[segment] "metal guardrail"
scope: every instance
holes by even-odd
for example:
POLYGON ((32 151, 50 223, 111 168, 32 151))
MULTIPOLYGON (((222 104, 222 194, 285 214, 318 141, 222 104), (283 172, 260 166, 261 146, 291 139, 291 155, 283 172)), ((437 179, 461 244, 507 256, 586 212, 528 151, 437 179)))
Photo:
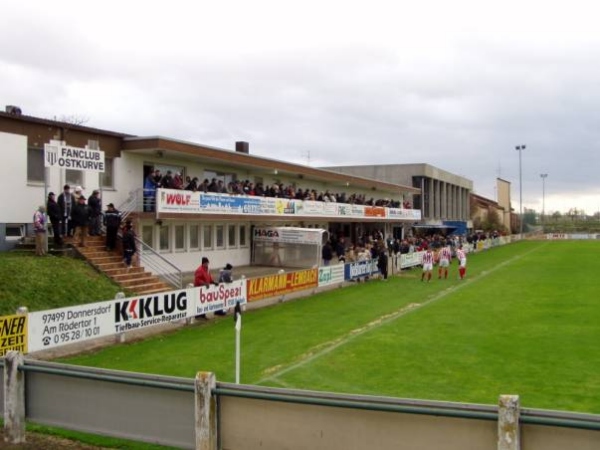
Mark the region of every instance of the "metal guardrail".
MULTIPOLYGON (((354 395, 264 387, 221 382, 217 382, 216 387, 211 391, 212 395, 236 397, 299 404, 378 411, 493 421, 498 421, 498 407, 487 405, 402 399, 397 398, 354 395)), ((171 377, 158 376, 68 365, 57 363, 25 360, 19 371, 32 372, 122 384, 188 392, 195 392, 194 380, 183 378, 175 380, 171 377)), ((600 415, 522 408, 520 414, 520 423, 526 424, 600 431, 600 415)), ((4 359, 0 359, 0 368, 5 365, 4 359)))

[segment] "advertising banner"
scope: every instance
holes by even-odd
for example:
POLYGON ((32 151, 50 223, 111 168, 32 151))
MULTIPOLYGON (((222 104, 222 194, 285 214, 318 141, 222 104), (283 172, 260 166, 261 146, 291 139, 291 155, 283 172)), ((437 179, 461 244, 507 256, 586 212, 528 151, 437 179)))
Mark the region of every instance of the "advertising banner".
POLYGON ((373 258, 373 260, 353 262, 345 265, 345 273, 344 275, 346 280, 352 280, 361 279, 365 277, 370 275, 379 273, 379 270, 377 266, 377 260, 373 258))
POLYGON ((114 306, 112 301, 73 306, 51 310, 29 313, 28 322, 29 329, 28 338, 28 351, 32 352, 52 348, 71 343, 80 342, 94 338, 115 334, 114 323, 114 306))
POLYGON ((387 208, 387 217, 391 219, 417 221, 421 220, 421 210, 411 209, 387 208))
POLYGON ((322 266, 318 268, 318 286, 321 287, 336 284, 342 283, 344 280, 344 264, 337 264, 330 266, 322 266))
POLYGON ((66 169, 96 172, 105 172, 105 155, 103 151, 88 149, 90 148, 78 148, 65 145, 63 141, 50 141, 50 143, 44 145, 44 163, 45 167, 58 167, 66 169))
POLYGON ((190 301, 193 297, 193 289, 184 289, 180 290, 116 300, 113 301, 114 316, 113 323, 113 333, 118 333, 147 327, 183 319, 193 315, 193 305, 190 301))
POLYGON ((157 189, 157 212, 162 213, 171 213, 251 215, 293 216, 298 217, 326 217, 379 218, 385 220, 420 220, 421 215, 419 210, 397 209, 382 207, 330 202, 326 202, 240 195, 232 195, 224 193, 212 193, 196 192, 167 189, 157 189))
POLYGON ((424 252, 416 252, 412 253, 402 254, 400 258, 400 266, 402 269, 415 266, 422 264, 422 260, 424 252))
POLYGON ((247 302, 246 291, 246 279, 235 281, 231 283, 222 283, 217 286, 211 285, 208 287, 199 287, 194 289, 194 310, 193 315, 199 315, 231 308, 235 307, 237 301, 242 305, 247 302))
POLYGON ((261 277, 247 280, 247 300, 250 302, 260 300, 266 298, 280 296, 298 291, 318 287, 318 268, 310 269, 261 277))
POLYGON ((385 207, 373 206, 366 206, 365 205, 364 210, 365 217, 378 217, 382 218, 386 217, 386 213, 385 212, 386 208, 385 207))
POLYGON ((322 244, 323 234, 324 230, 315 228, 314 229, 291 227, 256 227, 253 232, 253 240, 260 242, 272 242, 294 244, 303 244, 320 245, 322 244))
POLYGON ((192 213, 200 213, 199 198, 199 193, 190 191, 172 190, 159 189, 157 199, 157 208, 158 212, 192 213))
POLYGON ((28 352, 27 331, 27 315, 11 315, 0 317, 0 356, 4 356, 10 350, 18 351, 24 354, 28 352))

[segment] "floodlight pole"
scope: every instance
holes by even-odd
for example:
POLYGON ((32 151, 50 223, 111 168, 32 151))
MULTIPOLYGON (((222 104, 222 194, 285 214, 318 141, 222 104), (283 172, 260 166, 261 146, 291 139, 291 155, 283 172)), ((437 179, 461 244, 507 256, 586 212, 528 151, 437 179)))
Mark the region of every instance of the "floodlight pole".
POLYGON ((520 202, 520 239, 524 238, 523 237, 523 215, 522 192, 522 151, 526 149, 526 145, 519 145, 515 147, 519 154, 519 180, 520 202))
POLYGON ((545 207, 545 180, 548 176, 548 174, 546 173, 541 173, 540 176, 542 180, 543 191, 542 194, 542 226, 544 225, 545 207))

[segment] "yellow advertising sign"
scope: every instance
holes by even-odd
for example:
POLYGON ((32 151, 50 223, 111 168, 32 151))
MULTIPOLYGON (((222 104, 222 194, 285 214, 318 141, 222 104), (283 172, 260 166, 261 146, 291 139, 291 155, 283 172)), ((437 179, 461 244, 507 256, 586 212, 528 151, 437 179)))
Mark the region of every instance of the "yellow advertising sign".
POLYGON ((257 278, 247 280, 247 296, 249 302, 282 295, 298 291, 317 287, 318 283, 318 269, 314 269, 302 270, 294 272, 273 275, 257 278))
POLYGON ((4 356, 8 351, 12 350, 19 351, 24 354, 27 353, 27 315, 14 315, 10 316, 0 316, 0 356, 4 356))

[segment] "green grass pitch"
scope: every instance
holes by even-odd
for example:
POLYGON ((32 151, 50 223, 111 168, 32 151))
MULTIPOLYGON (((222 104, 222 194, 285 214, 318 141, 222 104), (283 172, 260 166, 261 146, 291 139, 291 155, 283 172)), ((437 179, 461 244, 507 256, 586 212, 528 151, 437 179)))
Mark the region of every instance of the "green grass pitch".
MULTIPOLYGON (((458 280, 456 259, 451 263, 449 280, 437 280, 437 266, 431 283, 420 282, 420 269, 405 271, 385 282, 373 280, 250 312, 243 316, 241 382, 280 387, 473 403, 496 404, 500 394, 519 394, 523 407, 600 413, 600 284, 597 277, 600 255, 600 241, 526 241, 469 255, 466 281, 458 280)), ((197 371, 214 371, 219 381, 235 381, 234 355, 235 335, 231 315, 214 321, 139 342, 116 346, 101 351, 64 360, 69 363, 132 371, 188 377, 194 377, 197 371)))

